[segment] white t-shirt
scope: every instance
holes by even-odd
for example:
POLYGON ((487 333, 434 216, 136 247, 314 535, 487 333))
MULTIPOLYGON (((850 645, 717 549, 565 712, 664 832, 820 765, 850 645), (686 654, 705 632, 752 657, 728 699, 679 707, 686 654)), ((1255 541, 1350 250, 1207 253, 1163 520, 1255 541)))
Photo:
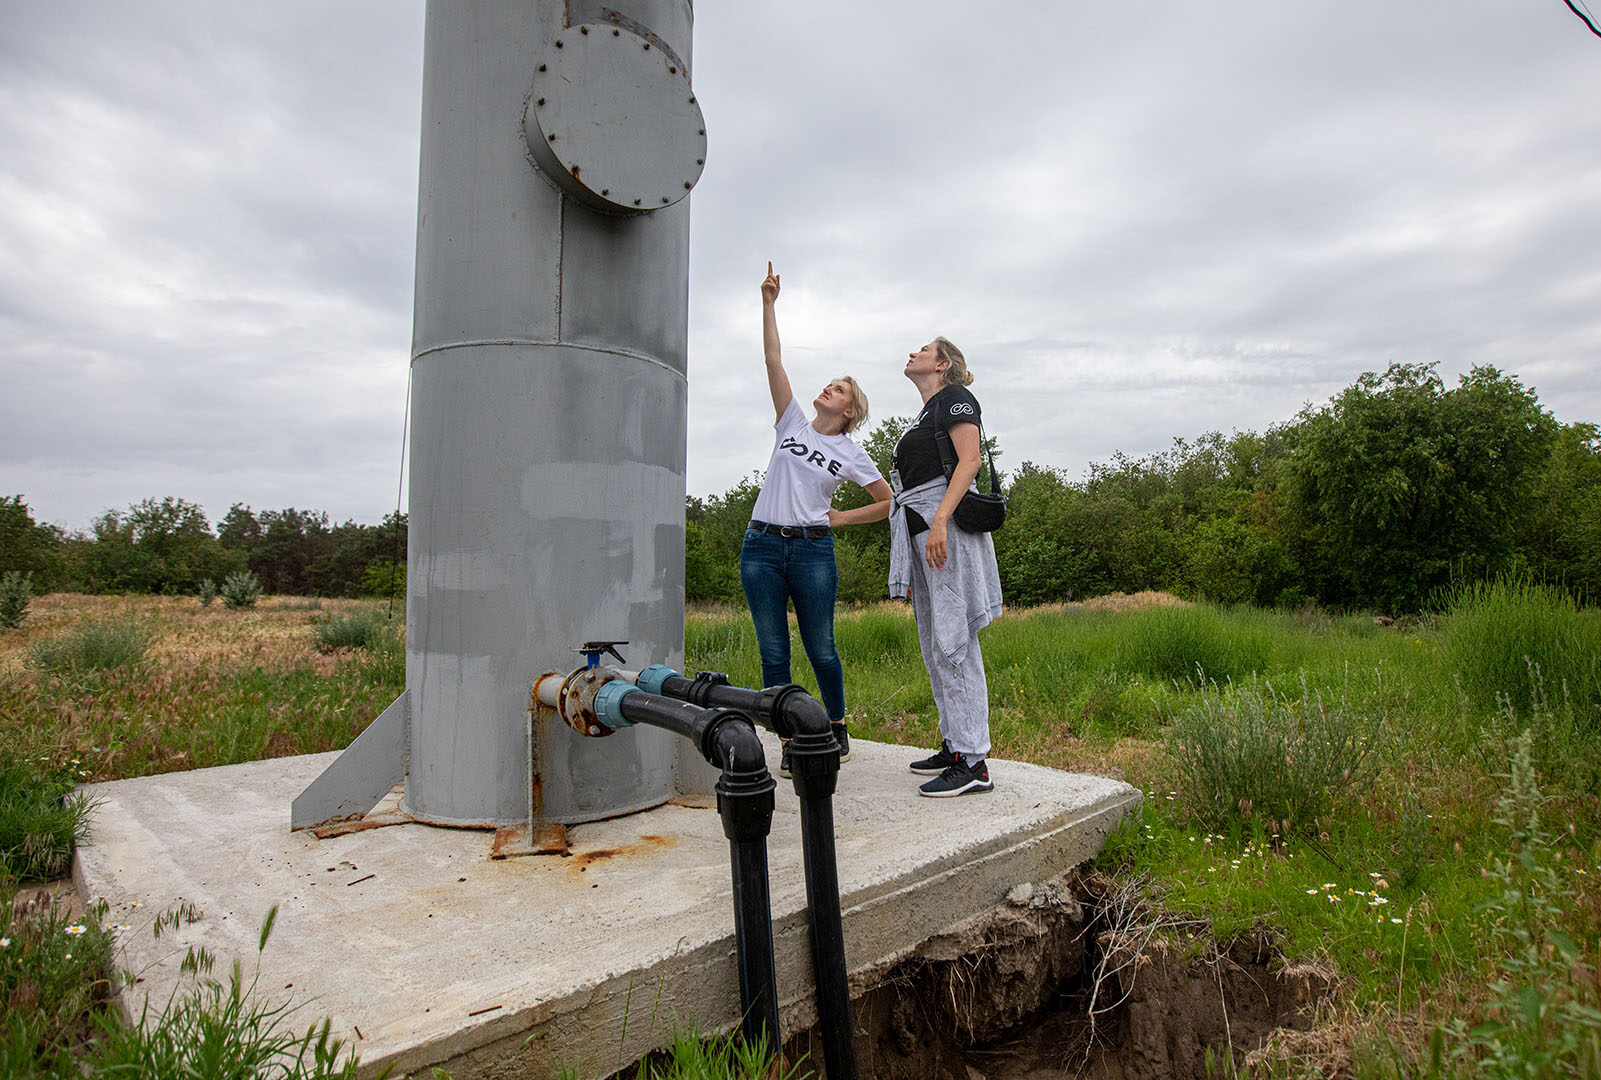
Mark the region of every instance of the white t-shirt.
POLYGON ((850 436, 818 434, 793 398, 775 424, 775 443, 764 481, 752 511, 753 519, 776 525, 825 525, 833 494, 841 482, 848 479, 864 487, 883 478, 869 455, 850 436))

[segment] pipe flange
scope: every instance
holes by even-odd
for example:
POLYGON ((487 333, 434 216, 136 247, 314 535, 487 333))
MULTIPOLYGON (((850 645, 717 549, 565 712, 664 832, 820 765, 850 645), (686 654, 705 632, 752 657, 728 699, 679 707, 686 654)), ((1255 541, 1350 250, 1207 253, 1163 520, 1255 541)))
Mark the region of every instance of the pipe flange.
POLYGON ((566 724, 585 737, 602 737, 612 734, 615 729, 600 722, 595 713, 594 697, 605 684, 618 678, 616 671, 605 666, 574 670, 563 682, 559 697, 558 713, 566 724))

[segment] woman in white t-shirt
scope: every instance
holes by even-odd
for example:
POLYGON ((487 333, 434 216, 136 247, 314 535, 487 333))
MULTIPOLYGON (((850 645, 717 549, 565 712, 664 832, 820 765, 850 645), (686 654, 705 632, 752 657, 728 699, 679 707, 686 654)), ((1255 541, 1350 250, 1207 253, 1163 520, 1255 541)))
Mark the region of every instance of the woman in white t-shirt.
MULTIPOLYGON (((741 550, 741 578, 758 639, 765 687, 791 682, 787 606, 793 600, 800 635, 844 760, 849 759, 842 668, 834 642, 833 625, 838 579, 831 528, 842 525, 877 521, 887 518, 893 493, 869 455, 849 436, 867 417, 867 398, 850 376, 833 379, 814 400, 815 417, 808 421, 795 399, 781 359, 775 307, 781 284, 770 263, 762 285, 764 362, 776 418, 774 447, 741 550), (839 483, 848 480, 862 485, 875 502, 846 512, 830 506, 839 483)), ((789 776, 787 746, 780 775, 789 776)))

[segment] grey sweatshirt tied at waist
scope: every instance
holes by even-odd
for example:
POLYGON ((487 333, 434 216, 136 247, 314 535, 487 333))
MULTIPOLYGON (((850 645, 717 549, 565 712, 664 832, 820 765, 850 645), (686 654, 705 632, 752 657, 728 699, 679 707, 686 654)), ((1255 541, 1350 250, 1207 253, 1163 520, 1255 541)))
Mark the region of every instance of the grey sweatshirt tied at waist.
MULTIPOLYGON (((951 522, 947 528, 947 558, 943 569, 928 569, 934 641, 941 656, 953 666, 962 662, 973 635, 1002 612, 1002 598, 994 547, 990 533, 969 533, 951 522)), ((903 511, 908 508, 928 522, 933 519, 949 485, 943 476, 902 492, 898 474, 892 471, 891 480, 895 491, 889 518, 891 534, 890 545, 889 589, 891 597, 902 598, 909 596, 913 559, 924 559, 925 533, 911 537, 903 511)))

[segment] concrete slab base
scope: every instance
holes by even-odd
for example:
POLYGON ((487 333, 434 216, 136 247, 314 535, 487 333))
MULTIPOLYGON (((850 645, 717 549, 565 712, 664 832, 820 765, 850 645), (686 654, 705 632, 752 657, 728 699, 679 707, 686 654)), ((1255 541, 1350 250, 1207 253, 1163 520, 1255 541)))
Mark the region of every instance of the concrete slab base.
MULTIPOLYGON (((90 839, 74 862, 77 885, 87 898, 105 897, 113 924, 126 924, 118 963, 142 977, 125 1006, 137 1011, 145 994, 157 1009, 181 982, 180 965, 189 946, 203 946, 217 957, 219 973, 238 957, 248 977, 259 963, 258 993, 303 1003, 298 1027, 327 1015, 361 1055, 364 1076, 392 1063, 397 1075, 427 1075, 431 1066, 447 1068, 457 1079, 552 1075, 557 1065, 604 1076, 668 1041, 674 1024, 692 1020, 703 1033, 732 1028, 739 1017, 728 846, 711 798, 694 798, 631 816, 567 828, 568 854, 490 859, 493 833, 404 824, 324 838, 289 830, 290 802, 336 755, 321 754, 93 785, 87 790, 99 801, 90 839), (154 917, 183 903, 200 911, 198 920, 152 936, 154 917), (271 940, 257 956, 262 921, 274 904, 280 909, 271 940)), ((853 974, 888 964, 946 928, 1002 902, 1016 884, 1046 879, 1095 855, 1109 829, 1139 804, 1140 792, 1121 782, 992 759, 993 793, 940 800, 920 797, 907 764, 923 751, 853 739, 853 760, 843 767, 834 805, 847 958, 853 974)), ((785 1031, 810 1020, 811 977, 797 799, 787 781, 780 781, 769 851, 776 962, 785 1031)), ((775 770, 777 742, 766 736, 775 770)))

